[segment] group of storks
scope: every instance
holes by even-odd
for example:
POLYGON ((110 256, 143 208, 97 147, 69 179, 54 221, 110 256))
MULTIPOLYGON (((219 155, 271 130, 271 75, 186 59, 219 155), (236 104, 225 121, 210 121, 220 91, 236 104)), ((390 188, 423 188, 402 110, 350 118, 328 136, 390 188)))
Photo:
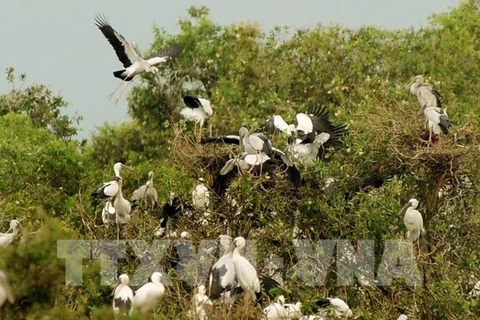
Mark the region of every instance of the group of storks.
MULTIPOLYGON (((195 137, 203 143, 214 143, 235 144, 239 146, 238 155, 227 161, 219 173, 219 182, 237 166, 240 172, 250 173, 254 170, 261 175, 265 167, 283 167, 294 189, 303 185, 298 164, 306 168, 325 156, 328 151, 342 147, 348 131, 346 124, 333 124, 329 119, 327 108, 317 105, 310 105, 305 112, 296 114, 296 125, 287 123, 280 115, 271 116, 261 129, 251 132, 245 127, 240 128, 237 135, 201 138, 203 124, 214 113, 209 99, 185 95, 183 99, 185 106, 180 112, 186 121, 195 121, 195 137), (286 152, 273 147, 268 133, 280 133, 287 136, 288 146, 286 152)), ((247 242, 243 237, 232 238, 222 234, 219 238, 219 245, 223 253, 210 270, 207 295, 206 285, 198 285, 193 300, 193 308, 188 315, 200 319, 208 319, 208 311, 215 301, 231 306, 240 293, 250 297, 257 303, 261 302, 261 286, 267 290, 280 285, 274 279, 259 276, 256 269, 241 253, 247 242)), ((147 183, 134 191, 129 201, 124 197, 122 191, 123 180, 120 174, 121 169, 131 169, 124 164, 117 162, 114 166, 114 180, 98 185, 92 193, 93 197, 106 200, 102 211, 102 221, 106 224, 114 221, 117 225, 117 239, 119 235, 119 224, 128 223, 132 209, 140 204, 156 213, 161 220, 159 228, 165 230, 168 225, 167 221, 181 212, 189 212, 193 209, 172 193, 169 201, 159 210, 157 192, 153 184, 154 173, 149 171, 147 183)), ((111 26, 102 14, 95 18, 96 25, 112 46, 123 65, 124 69, 113 72, 114 76, 122 80, 110 98, 122 84, 126 86, 143 73, 159 74, 158 65, 169 61, 183 52, 183 46, 176 44, 147 59, 143 58, 137 51, 135 47, 111 26)), ((137 311, 145 316, 156 308, 159 300, 165 293, 162 273, 156 270, 151 277, 151 281, 136 290, 135 295, 129 284, 129 278, 125 273, 119 276, 120 283, 114 291, 113 308, 116 316, 127 315, 137 311)), ((262 311, 265 319, 324 319, 328 317, 351 317, 353 313, 345 302, 338 298, 319 299, 317 303, 319 307, 330 306, 313 315, 302 315, 301 303, 289 304, 280 296, 262 311)), ((441 104, 441 97, 431 84, 425 83, 422 76, 417 76, 409 86, 410 92, 417 96, 426 119, 430 146, 432 134, 447 134, 451 123, 441 104)), ((424 232, 422 216, 416 209, 419 201, 411 199, 405 218, 409 241, 417 242, 424 232)), ((0 270, 0 307, 8 298, 13 304, 13 295, 6 276, 0 270)), ((208 210, 208 188, 202 183, 195 191, 193 202, 201 203, 198 207, 208 210)), ((0 245, 8 246, 17 234, 18 223, 15 219, 10 226, 13 233, 0 233, 0 245)), ((221 196, 229 186, 224 184, 217 192, 221 196)), ((183 232, 181 238, 187 238, 191 236, 188 232, 183 232)), ((407 316, 403 314, 398 319, 406 320, 407 316)))

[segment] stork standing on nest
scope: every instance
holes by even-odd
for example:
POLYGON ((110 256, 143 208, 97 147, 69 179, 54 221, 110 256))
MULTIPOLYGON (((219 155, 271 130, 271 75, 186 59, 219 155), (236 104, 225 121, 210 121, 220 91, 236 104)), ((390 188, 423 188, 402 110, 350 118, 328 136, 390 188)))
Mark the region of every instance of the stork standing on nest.
POLYGON ((195 122, 195 127, 194 134, 197 140, 201 139, 203 125, 206 120, 213 115, 213 111, 209 100, 197 97, 189 96, 184 96, 183 100, 186 106, 179 113, 188 121, 195 122), (197 123, 200 126, 197 133, 197 123))
POLYGON ((116 78, 123 80, 119 85, 108 97, 111 98, 124 82, 126 84, 120 95, 116 100, 115 104, 116 104, 130 82, 131 84, 137 76, 147 72, 154 74, 158 74, 159 69, 155 66, 166 62, 177 56, 183 51, 183 47, 177 44, 170 47, 147 59, 145 59, 135 50, 134 46, 123 37, 120 33, 113 29, 104 15, 97 15, 95 18, 95 24, 99 29, 114 49, 117 56, 125 69, 114 71, 113 74, 116 78))
POLYGON ((143 185, 134 191, 130 200, 135 206, 138 201, 143 201, 147 208, 154 209, 157 205, 158 199, 158 195, 157 191, 154 187, 153 180, 154 176, 154 172, 150 171, 148 174, 148 181, 143 185))
POLYGON ((410 92, 415 95, 416 95, 421 106, 421 108, 418 113, 419 114, 423 111, 426 118, 426 125, 429 130, 428 148, 431 144, 432 140, 432 132, 437 135, 442 133, 446 135, 448 134, 451 123, 449 118, 441 103, 442 98, 438 91, 434 89, 433 85, 424 82, 424 77, 421 75, 417 75, 409 86, 410 92))
POLYGON ((117 227, 117 242, 119 239, 119 224, 127 224, 130 219, 131 207, 131 203, 123 197, 122 189, 123 183, 123 179, 120 177, 116 177, 117 182, 119 187, 117 196, 114 202, 114 206, 115 210, 117 227))

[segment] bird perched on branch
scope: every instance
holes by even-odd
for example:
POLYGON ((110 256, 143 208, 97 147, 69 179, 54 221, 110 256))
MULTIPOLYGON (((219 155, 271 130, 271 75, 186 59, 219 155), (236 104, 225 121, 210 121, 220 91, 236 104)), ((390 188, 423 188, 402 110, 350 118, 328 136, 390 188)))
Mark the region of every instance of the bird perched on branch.
POLYGON ((446 112, 443 108, 441 102, 442 97, 438 91, 434 89, 433 85, 424 82, 424 77, 421 75, 417 75, 409 86, 410 92, 414 95, 416 95, 421 106, 421 108, 418 113, 419 114, 423 111, 426 118, 426 125, 429 130, 429 137, 428 146, 431 146, 432 136, 432 132, 435 134, 448 134, 451 123, 449 118, 446 112))
POLYGON ((110 99, 123 83, 126 83, 124 89, 118 98, 117 101, 123 93, 129 83, 130 83, 138 76, 147 72, 155 74, 159 71, 156 65, 167 62, 180 54, 183 50, 183 46, 176 44, 156 54, 149 58, 145 59, 136 51, 133 45, 129 42, 118 32, 112 27, 104 15, 98 14, 95 18, 95 24, 99 29, 114 49, 117 56, 125 69, 114 71, 113 75, 117 78, 121 79, 122 81, 119 86, 109 95, 110 99))
POLYGON ((402 209, 402 211, 407 209, 405 213, 404 219, 404 223, 407 229, 407 233, 406 235, 407 239, 411 242, 417 243, 417 244, 420 249, 420 243, 419 241, 421 236, 425 234, 425 229, 423 225, 423 218, 420 212, 416 210, 419 204, 418 200, 412 198, 402 209))
POLYGON ((195 122, 195 128, 194 133, 196 138, 200 139, 201 137, 203 125, 206 119, 207 119, 213 115, 213 111, 209 100, 197 97, 189 96, 184 96, 183 100, 186 106, 179 112, 187 121, 191 121, 195 122), (197 134, 197 124, 199 124, 199 129, 197 134))
POLYGON ((297 126, 292 125, 288 125, 280 115, 274 115, 264 124, 264 128, 271 132, 283 132, 289 136, 289 147, 295 158, 307 165, 311 164, 318 158, 323 158, 327 151, 332 148, 338 148, 343 146, 343 140, 348 131, 346 124, 334 125, 329 119, 327 110, 324 106, 310 105, 307 110, 307 113, 298 113, 296 116, 297 126))

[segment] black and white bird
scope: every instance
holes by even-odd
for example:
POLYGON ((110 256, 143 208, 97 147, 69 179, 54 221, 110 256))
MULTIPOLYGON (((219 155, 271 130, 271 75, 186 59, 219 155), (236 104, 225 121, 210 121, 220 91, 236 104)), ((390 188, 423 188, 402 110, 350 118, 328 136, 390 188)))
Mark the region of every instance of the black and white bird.
POLYGON ((91 194, 92 197, 98 199, 105 199, 112 200, 117 194, 119 189, 117 180, 116 179, 117 177, 121 177, 119 172, 123 169, 129 169, 131 168, 125 165, 120 162, 116 162, 113 167, 115 176, 113 180, 108 182, 104 182, 97 185, 94 190, 91 194))
POLYGON ((110 94, 110 98, 124 82, 129 83, 142 73, 149 72, 155 74, 159 71, 156 65, 167 62, 178 55, 183 51, 183 46, 176 44, 162 51, 147 59, 143 58, 135 49, 133 45, 129 42, 118 32, 112 27, 104 15, 99 14, 95 18, 95 25, 97 26, 113 48, 118 58, 123 65, 124 69, 112 72, 114 76, 122 80, 119 86, 110 94))
POLYGON ((150 209, 154 209, 157 205, 158 199, 158 193, 154 186, 153 180, 154 178, 154 172, 150 171, 148 174, 148 181, 143 185, 134 191, 130 200, 132 204, 132 207, 135 207, 139 202, 143 202, 146 206, 146 207, 150 209))
POLYGON ((187 217, 191 216, 193 208, 191 207, 185 202, 177 195, 171 191, 169 199, 163 206, 161 212, 152 212, 157 215, 155 216, 160 219, 160 223, 155 231, 155 236, 160 237, 171 234, 173 235, 175 232, 175 226, 176 222, 182 215, 187 217))
POLYGON ((419 204, 418 200, 412 198, 402 209, 401 212, 406 209, 404 220, 405 227, 407 228, 407 232, 406 237, 409 242, 416 243, 420 248, 420 237, 426 233, 423 223, 423 218, 420 212, 416 209, 419 204))
POLYGON ((243 151, 239 159, 231 159, 226 162, 219 175, 214 182, 214 188, 219 196, 223 194, 228 186, 224 183, 219 183, 219 180, 224 181, 223 177, 227 174, 236 166, 242 169, 247 169, 250 171, 261 166, 269 165, 285 168, 290 181, 295 188, 299 188, 303 183, 301 175, 299 171, 283 151, 272 147, 270 140, 265 135, 257 133, 245 134, 249 131, 245 128, 238 131, 242 131, 242 138, 238 135, 230 135, 215 137, 208 137, 201 140, 202 144, 211 143, 216 143, 233 144, 241 146, 243 151), (255 147, 252 146, 252 142, 255 147))
POLYGON ((414 95, 416 95, 421 107, 418 113, 424 112, 426 119, 426 125, 429 130, 429 145, 431 144, 432 132, 435 134, 448 134, 451 123, 447 114, 441 103, 441 96, 438 91, 434 89, 433 85, 424 82, 424 77, 421 75, 417 75, 409 86, 410 92, 414 95))
POLYGON ((11 303, 13 304, 14 302, 14 297, 8 280, 7 277, 4 272, 0 270, 0 308, 4 305, 7 300, 11 303))
POLYGON ((209 276, 209 296, 212 300, 220 298, 226 304, 230 305, 235 301, 235 297, 232 295, 232 291, 236 286, 236 279, 235 268, 232 260, 232 256, 234 248, 231 237, 227 235, 219 235, 219 244, 223 251, 222 255, 216 263, 212 267, 209 276))
POLYGON ((0 233, 0 248, 5 248, 9 246, 13 242, 17 235, 20 227, 19 221, 14 219, 10 221, 9 228, 6 233, 0 233))
POLYGON ((132 304, 134 296, 133 291, 129 285, 129 278, 127 274, 123 274, 118 277, 120 284, 116 287, 114 291, 114 295, 112 305, 114 313, 116 318, 120 316, 127 316, 132 308, 132 304))
POLYGON ((201 137, 202 130, 204 123, 207 119, 213 115, 213 111, 209 100, 197 97, 189 96, 184 96, 183 100, 186 106, 180 110, 180 114, 188 121, 195 122, 195 131, 197 131, 196 127, 199 123, 199 133, 195 132, 195 135, 201 137))
POLYGON ((329 119, 327 110, 324 106, 310 105, 307 110, 307 113, 298 113, 296 116, 297 126, 287 124, 280 115, 273 115, 264 125, 265 129, 271 132, 283 132, 289 136, 289 144, 290 150, 294 157, 307 165, 311 164, 318 158, 323 158, 329 148, 338 148, 344 145, 343 139, 348 132, 347 124, 334 125, 329 119))
POLYGON ((136 291, 133 299, 132 308, 129 314, 133 314, 138 311, 144 318, 151 312, 156 308, 160 300, 163 296, 165 292, 165 288, 162 282, 163 277, 162 273, 158 272, 154 272, 151 277, 151 281, 145 284, 136 291))

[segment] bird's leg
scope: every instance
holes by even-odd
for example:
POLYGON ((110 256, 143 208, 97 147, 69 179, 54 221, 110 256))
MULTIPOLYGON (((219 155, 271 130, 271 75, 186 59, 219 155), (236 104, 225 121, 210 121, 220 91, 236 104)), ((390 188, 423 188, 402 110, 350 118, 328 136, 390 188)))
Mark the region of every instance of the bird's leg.
POLYGON ((432 141, 432 130, 430 127, 429 132, 429 138, 427 148, 428 151, 428 149, 431 145, 432 141))
POLYGON ((135 80, 137 76, 136 76, 134 77, 133 78, 133 79, 126 83, 126 84, 120 94, 115 101, 114 105, 116 105, 123 94, 128 86, 135 80))
POLYGON ((115 93, 126 81, 122 80, 118 86, 117 86, 113 92, 108 95, 107 96, 109 100, 113 97, 115 93))
POLYGON ((117 244, 119 244, 120 229, 118 221, 116 222, 117 228, 117 244))

